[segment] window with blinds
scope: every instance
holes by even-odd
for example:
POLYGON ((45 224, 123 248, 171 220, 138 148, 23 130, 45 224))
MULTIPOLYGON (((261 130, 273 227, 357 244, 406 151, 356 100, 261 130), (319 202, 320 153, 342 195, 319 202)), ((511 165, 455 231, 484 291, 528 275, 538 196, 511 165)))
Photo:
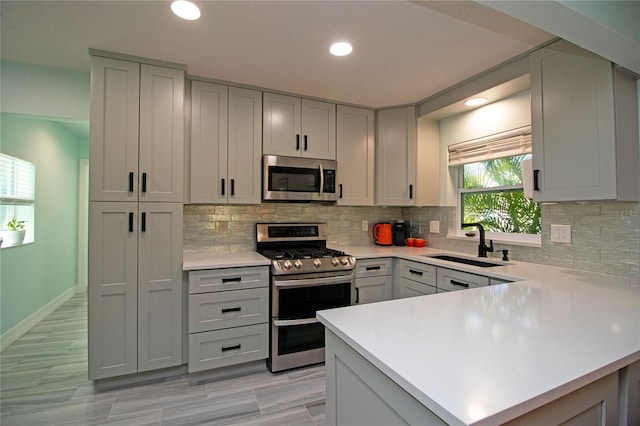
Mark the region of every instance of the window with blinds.
POLYGON ((531 126, 523 127, 499 134, 450 145, 448 148, 448 162, 449 166, 454 166, 485 161, 494 159, 527 154, 532 153, 531 126))
POLYGON ((35 164, 4 154, 0 154, 0 204, 26 205, 35 203, 35 164))

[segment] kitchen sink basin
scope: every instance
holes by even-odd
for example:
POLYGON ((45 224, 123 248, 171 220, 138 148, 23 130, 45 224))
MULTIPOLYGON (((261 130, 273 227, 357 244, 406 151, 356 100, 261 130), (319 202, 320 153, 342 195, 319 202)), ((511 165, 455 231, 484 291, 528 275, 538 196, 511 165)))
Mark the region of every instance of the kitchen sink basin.
POLYGON ((484 268, 500 266, 508 265, 508 263, 498 263, 480 260, 477 259, 458 256, 450 255, 441 254, 437 255, 426 255, 424 256, 436 259, 476 266, 484 268))

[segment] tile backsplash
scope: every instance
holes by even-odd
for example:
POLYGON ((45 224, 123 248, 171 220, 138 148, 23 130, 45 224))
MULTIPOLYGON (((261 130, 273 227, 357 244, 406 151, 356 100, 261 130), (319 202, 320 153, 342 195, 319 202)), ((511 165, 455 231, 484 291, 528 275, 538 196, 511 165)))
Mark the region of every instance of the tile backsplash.
MULTIPOLYGON (((187 252, 205 249, 222 252, 233 252, 255 250, 255 223, 260 222, 327 222, 329 226, 329 245, 334 247, 372 244, 371 229, 376 222, 391 222, 399 219, 410 220, 416 232, 419 228, 431 247, 477 254, 477 242, 446 238, 447 231, 455 226, 455 207, 353 207, 318 204, 267 203, 259 205, 184 205, 184 247, 187 252), (427 233, 430 220, 440 220, 440 234, 427 233), (367 232, 361 231, 362 220, 367 220, 370 228, 367 232)), ((625 276, 640 276, 640 220, 638 203, 607 202, 568 203, 542 204, 542 247, 531 247, 502 244, 495 244, 497 250, 508 249, 511 259, 625 276), (551 243, 550 238, 550 224, 572 225, 572 244, 551 243)))

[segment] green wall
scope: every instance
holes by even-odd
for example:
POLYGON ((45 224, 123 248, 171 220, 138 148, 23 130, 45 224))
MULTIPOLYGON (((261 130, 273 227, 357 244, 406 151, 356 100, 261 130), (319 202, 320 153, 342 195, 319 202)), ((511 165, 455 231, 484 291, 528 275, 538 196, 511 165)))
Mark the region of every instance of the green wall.
POLYGON ((35 242, 27 245, 0 250, 0 333, 4 333, 77 284, 78 165, 80 158, 87 158, 88 141, 80 139, 57 122, 2 113, 0 117, 0 151, 33 163, 36 167, 35 242))

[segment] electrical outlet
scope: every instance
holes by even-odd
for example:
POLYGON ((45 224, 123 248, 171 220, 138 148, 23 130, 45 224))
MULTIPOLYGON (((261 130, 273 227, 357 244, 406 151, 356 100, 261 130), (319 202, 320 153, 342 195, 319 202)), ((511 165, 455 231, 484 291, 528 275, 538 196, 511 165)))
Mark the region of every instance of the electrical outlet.
POLYGON ((430 221, 429 224, 429 232, 432 233, 439 233, 439 228, 440 222, 438 221, 430 221))
POLYGON ((366 232, 368 231, 368 221, 366 220, 362 220, 361 225, 361 231, 366 232))
POLYGON ((551 242, 564 243, 571 244, 571 225, 555 225, 551 224, 551 242))

